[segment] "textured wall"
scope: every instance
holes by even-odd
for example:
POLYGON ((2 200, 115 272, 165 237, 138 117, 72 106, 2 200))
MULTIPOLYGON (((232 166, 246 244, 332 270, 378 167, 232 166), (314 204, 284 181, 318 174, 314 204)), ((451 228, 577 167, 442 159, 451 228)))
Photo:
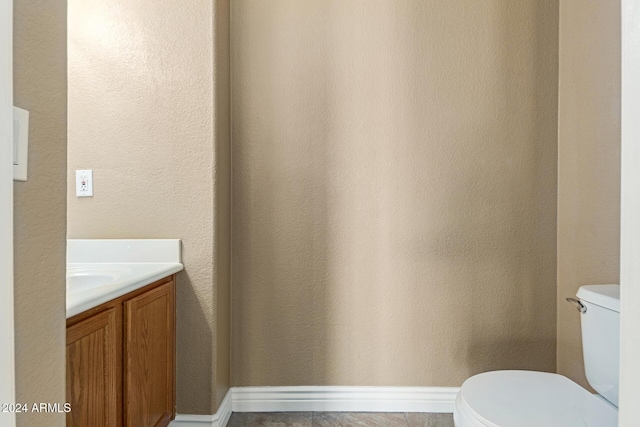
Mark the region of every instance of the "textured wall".
MULTIPOLYGON (((14 104, 30 111, 28 181, 14 183, 15 283, 16 377, 16 402, 65 402, 65 287, 66 201, 66 0, 14 0, 14 104)), ((49 413, 28 413, 17 415, 18 427, 65 426, 65 414, 49 413)))
POLYGON ((561 0, 560 5, 559 93, 558 188, 558 268, 558 330, 557 371, 586 386, 582 355, 580 319, 574 307, 564 301, 566 296, 573 296, 581 285, 603 283, 619 283, 620 193, 620 2, 561 0))
POLYGON ((228 341, 228 324, 218 312, 228 305, 228 283, 220 285, 217 280, 228 280, 228 269, 219 272, 213 257, 222 258, 230 250, 224 239, 216 235, 216 224, 224 223, 224 207, 218 208, 215 203, 223 199, 214 190, 228 191, 224 176, 227 159, 218 159, 217 138, 227 138, 219 143, 228 145, 228 130, 224 133, 225 113, 214 114, 214 105, 225 100, 214 95, 216 82, 222 77, 224 67, 215 63, 222 58, 215 54, 214 43, 218 38, 216 27, 229 18, 215 3, 204 0, 182 2, 147 0, 126 1, 70 0, 69 5, 69 148, 68 237, 76 238, 182 238, 185 271, 178 275, 177 316, 177 410, 182 413, 212 414, 216 407, 216 389, 223 390, 225 379, 217 380, 217 361, 229 364, 216 340, 228 341), (74 169, 94 169, 94 197, 79 199, 75 197, 74 169), (222 164, 220 171, 213 167, 222 164))
POLYGON ((237 0, 232 3, 233 261, 233 358, 232 381, 234 385, 291 385, 312 384, 457 386, 470 375, 484 370, 514 368, 555 371, 556 323, 556 281, 557 1, 464 0, 450 1, 394 0, 362 1, 237 0))

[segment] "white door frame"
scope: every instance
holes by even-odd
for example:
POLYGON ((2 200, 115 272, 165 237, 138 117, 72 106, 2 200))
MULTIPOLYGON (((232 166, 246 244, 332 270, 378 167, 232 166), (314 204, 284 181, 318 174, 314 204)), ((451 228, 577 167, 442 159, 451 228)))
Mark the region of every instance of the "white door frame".
POLYGON ((621 346, 619 426, 626 427, 640 426, 640 338, 640 109, 640 3, 636 0, 621 0, 621 41, 622 45, 621 82, 622 86, 621 97, 621 250, 621 346))
MULTIPOLYGON (((14 320, 13 275, 13 146, 12 140, 13 134, 12 108, 13 104, 13 0, 0 0, 0 326, 0 403, 8 403, 15 402, 14 320)), ((0 413, 0 425, 11 427, 15 426, 15 415, 11 413, 0 413)))

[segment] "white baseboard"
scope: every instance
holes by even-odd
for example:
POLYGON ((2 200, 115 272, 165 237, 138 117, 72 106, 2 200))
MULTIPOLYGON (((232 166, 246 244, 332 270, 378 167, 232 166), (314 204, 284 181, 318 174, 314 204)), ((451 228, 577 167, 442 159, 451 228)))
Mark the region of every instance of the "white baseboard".
POLYGON ((453 387, 363 387, 341 386, 293 386, 291 387, 234 387, 229 390, 216 414, 212 415, 177 415, 175 420, 171 422, 170 427, 226 427, 232 412, 325 412, 329 411, 342 412, 426 412, 453 413, 456 398, 459 388, 453 387))
POLYGON ((195 415, 177 414, 174 420, 169 425, 169 427, 226 427, 227 424, 232 413, 232 391, 229 389, 215 415, 195 415))
POLYGON ((170 422, 169 427, 209 427, 218 426, 217 422, 213 420, 214 415, 193 415, 177 414, 174 420, 170 422))
POLYGON ((312 411, 321 412, 325 411, 348 412, 429 412, 452 413, 454 409, 456 396, 460 388, 440 387, 364 387, 342 386, 297 386, 293 387, 233 387, 233 412, 299 412, 312 411))

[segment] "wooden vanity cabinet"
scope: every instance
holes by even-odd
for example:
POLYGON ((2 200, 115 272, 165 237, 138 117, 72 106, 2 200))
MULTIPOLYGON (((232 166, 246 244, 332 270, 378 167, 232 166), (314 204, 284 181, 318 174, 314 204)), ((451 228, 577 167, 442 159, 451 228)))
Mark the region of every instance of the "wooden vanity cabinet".
POLYGON ((67 426, 91 427, 166 427, 175 416, 175 279, 174 275, 67 319, 66 386, 67 401, 71 404, 72 411, 67 414, 67 426))
POLYGON ((174 295, 173 283, 166 283, 124 302, 125 324, 125 342, 124 353, 125 357, 124 372, 125 426, 166 426, 174 416, 175 338, 174 295))
POLYGON ((67 426, 94 426, 98 427, 121 426, 122 409, 122 306, 115 306, 66 328, 66 390, 67 402, 72 403, 72 411, 67 414, 67 426))

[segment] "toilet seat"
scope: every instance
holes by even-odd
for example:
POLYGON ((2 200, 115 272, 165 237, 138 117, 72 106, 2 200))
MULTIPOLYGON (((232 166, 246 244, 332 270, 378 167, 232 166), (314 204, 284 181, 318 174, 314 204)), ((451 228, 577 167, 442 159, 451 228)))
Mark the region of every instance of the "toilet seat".
POLYGON ((457 396, 454 418, 457 427, 616 427, 618 417, 616 408, 605 400, 593 394, 561 375, 542 372, 526 371, 495 371, 476 375, 466 380, 457 396))

